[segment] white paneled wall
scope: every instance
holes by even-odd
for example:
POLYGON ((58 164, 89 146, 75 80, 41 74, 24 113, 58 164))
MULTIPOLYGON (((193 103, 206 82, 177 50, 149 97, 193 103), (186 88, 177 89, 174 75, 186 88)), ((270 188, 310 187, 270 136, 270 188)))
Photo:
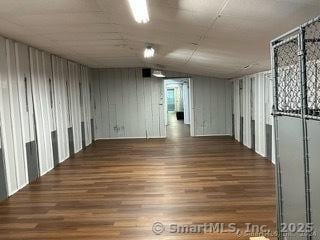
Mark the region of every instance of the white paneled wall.
POLYGON ((234 80, 233 83, 233 101, 234 107, 233 105, 234 123, 234 130, 235 140, 236 138, 239 142, 240 140, 240 93, 239 95, 240 89, 240 80, 234 80))
POLYGON ((68 70, 67 65, 67 61, 61 58, 52 55, 53 80, 54 92, 54 100, 55 108, 56 116, 55 114, 57 132, 58 138, 59 160, 61 162, 65 160, 65 159, 69 157, 68 131, 67 130, 69 126, 69 113, 67 92, 68 70))
MULTIPOLYGON (((233 112, 235 117, 234 121, 235 133, 235 138, 240 142, 240 113, 242 108, 243 113, 242 115, 244 119, 243 128, 243 144, 250 148, 251 148, 252 141, 251 120, 255 120, 255 151, 263 156, 267 156, 266 141, 266 125, 270 125, 273 126, 272 107, 273 103, 273 97, 272 93, 273 91, 272 80, 269 71, 246 76, 242 78, 233 80, 233 85, 234 101, 233 112), (242 101, 240 101, 240 83, 242 80, 242 101), (243 106, 240 106, 241 102, 243 106)), ((273 154, 272 159, 274 162, 274 140, 272 137, 272 152, 273 154)))
POLYGON ((90 77, 88 68, 25 45, 11 40, 0 37, 0 115, 2 130, 2 148, 4 155, 6 184, 1 182, 7 189, 10 196, 31 181, 29 172, 34 171, 37 177, 51 170, 56 165, 54 161, 54 146, 57 146, 57 153, 58 163, 69 157, 68 127, 73 127, 74 147, 76 152, 82 149, 82 136, 84 135, 85 145, 90 145, 91 139, 90 77), (31 152, 30 143, 34 143, 36 147, 32 148, 36 152, 31 152), (30 166, 31 159, 36 162, 36 166, 30 166), (81 122, 83 122, 85 131, 81 131, 81 122), (56 145, 53 136, 57 137, 56 145))
MULTIPOLYGON (((7 78, 9 89, 9 100, 11 117, 12 129, 12 135, 14 154, 12 157, 14 157, 14 161, 16 164, 16 172, 17 188, 21 188, 26 185, 28 180, 27 174, 26 158, 23 135, 23 131, 22 112, 20 106, 24 105, 24 101, 20 101, 19 94, 22 90, 19 86, 23 86, 23 82, 18 81, 17 67, 16 61, 15 44, 12 40, 7 39, 6 42, 7 67, 8 69, 8 78, 7 78)), ((16 190, 10 189, 11 192, 16 190)), ((5 144, 3 148, 6 148, 5 144)))
POLYGON ((40 51, 36 49, 30 48, 30 64, 32 84, 32 90, 33 100, 35 104, 34 108, 35 112, 37 135, 38 147, 38 151, 39 159, 43 159, 39 162, 40 174, 43 175, 44 174, 53 168, 53 155, 51 137, 51 130, 52 120, 51 109, 50 96, 49 79, 51 79, 50 73, 52 74, 51 68, 47 69, 46 66, 47 65, 51 66, 51 62, 50 55, 46 53, 40 51))
POLYGON ((163 71, 168 79, 175 78, 190 78, 190 88, 191 90, 190 103, 191 115, 190 113, 191 133, 192 136, 202 136, 225 135, 232 135, 232 83, 229 81, 207 77, 176 72, 168 71, 163 71))
POLYGON ((156 78, 143 78, 141 69, 133 69, 110 69, 94 70, 94 85, 93 89, 94 103, 95 134, 96 139, 129 138, 161 138, 165 136, 164 111, 163 90, 164 92, 163 80, 156 78))
POLYGON ((86 66, 81 66, 81 71, 80 75, 81 79, 81 94, 80 98, 81 104, 80 103, 81 111, 81 122, 84 122, 85 128, 85 145, 87 146, 91 143, 92 139, 91 124, 91 117, 92 119, 91 112, 91 97, 90 86, 91 84, 90 79, 89 70, 86 66))
POLYGON ((232 90, 230 81, 222 80, 218 80, 210 78, 201 77, 197 76, 192 76, 192 91, 193 93, 192 100, 193 98, 192 105, 194 120, 194 136, 221 135, 232 135, 232 111, 231 100, 232 90))
POLYGON ((80 75, 80 65, 72 62, 68 62, 68 68, 69 72, 68 83, 69 93, 68 95, 70 99, 69 103, 70 105, 71 126, 73 129, 74 148, 75 152, 78 152, 81 148, 82 143, 81 134, 81 123, 82 121, 81 116, 80 95, 80 84, 81 80, 80 75))
MULTIPOLYGON (((5 160, 5 164, 7 175, 8 193, 12 194, 19 188, 19 184, 18 179, 21 179, 23 176, 25 179, 27 175, 17 169, 18 168, 16 160, 16 150, 14 146, 14 140, 13 125, 11 109, 12 102, 10 96, 11 96, 10 92, 12 84, 9 84, 8 62, 7 55, 7 43, 6 39, 0 37, 0 50, 1 48, 0 57, 1 91, 1 103, 0 112, 1 116, 2 124, 3 151, 5 160), (17 174, 22 174, 22 177, 17 174)), ((25 169, 25 163, 20 167, 25 169)))
MULTIPOLYGON (((164 83, 162 79, 156 78, 142 78, 141 68, 133 69, 112 69, 94 70, 94 95, 94 112, 96 139, 123 138, 157 138, 166 136, 165 129, 164 89, 164 83)), ((191 129, 191 134, 195 136, 224 135, 231 135, 232 127, 232 120, 231 115, 232 111, 231 100, 232 90, 230 81, 219 80, 197 76, 188 76, 178 73, 166 72, 166 77, 190 77, 191 81, 190 86, 192 90, 191 95, 191 125, 194 125, 194 131, 191 129)))

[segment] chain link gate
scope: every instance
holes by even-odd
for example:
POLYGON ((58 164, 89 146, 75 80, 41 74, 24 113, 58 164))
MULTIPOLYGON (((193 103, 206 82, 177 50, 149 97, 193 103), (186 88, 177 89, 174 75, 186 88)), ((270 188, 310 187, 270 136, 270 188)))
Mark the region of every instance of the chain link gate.
POLYGON ((320 239, 320 177, 318 173, 320 168, 320 56, 320 16, 280 37, 271 42, 272 66, 274 85, 274 120, 276 144, 276 155, 277 203, 278 239, 320 239))

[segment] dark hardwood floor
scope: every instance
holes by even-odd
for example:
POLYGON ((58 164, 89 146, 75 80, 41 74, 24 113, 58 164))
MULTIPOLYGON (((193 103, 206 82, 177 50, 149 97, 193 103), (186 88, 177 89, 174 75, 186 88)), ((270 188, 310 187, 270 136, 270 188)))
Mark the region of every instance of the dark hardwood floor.
POLYGON ((248 235, 239 237, 232 233, 191 233, 177 234, 165 232, 160 235, 153 234, 152 229, 153 223, 174 224, 235 223, 243 229, 245 223, 266 225, 273 231, 275 226, 275 207, 274 170, 271 163, 228 137, 215 137, 193 138, 185 136, 175 137, 169 128, 169 139, 138 140, 121 140, 99 141, 85 151, 68 160, 35 182, 0 204, 0 239, 36 240, 63 239, 92 240, 128 239, 132 240, 165 239, 249 239, 248 235))

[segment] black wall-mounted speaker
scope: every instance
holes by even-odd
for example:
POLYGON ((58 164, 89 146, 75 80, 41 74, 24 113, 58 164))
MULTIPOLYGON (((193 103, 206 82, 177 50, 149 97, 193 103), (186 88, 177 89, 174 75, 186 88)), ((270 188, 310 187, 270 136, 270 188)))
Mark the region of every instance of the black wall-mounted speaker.
POLYGON ((151 69, 149 68, 143 68, 142 70, 142 74, 143 78, 150 78, 151 76, 151 69))

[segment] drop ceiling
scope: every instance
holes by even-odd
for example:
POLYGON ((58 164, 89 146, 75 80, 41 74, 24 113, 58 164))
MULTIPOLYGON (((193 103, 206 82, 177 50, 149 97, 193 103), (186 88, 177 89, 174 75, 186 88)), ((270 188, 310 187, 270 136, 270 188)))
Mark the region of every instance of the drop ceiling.
POLYGON ((149 0, 150 23, 143 25, 139 25, 134 21, 127 0, 0 0, 0 34, 51 52, 94 68, 117 67, 155 67, 169 70, 228 79, 268 69, 270 68, 269 43, 275 37, 320 14, 320 0, 149 0), (146 42, 153 44, 157 52, 155 58, 147 60, 143 58, 143 50, 146 42))

